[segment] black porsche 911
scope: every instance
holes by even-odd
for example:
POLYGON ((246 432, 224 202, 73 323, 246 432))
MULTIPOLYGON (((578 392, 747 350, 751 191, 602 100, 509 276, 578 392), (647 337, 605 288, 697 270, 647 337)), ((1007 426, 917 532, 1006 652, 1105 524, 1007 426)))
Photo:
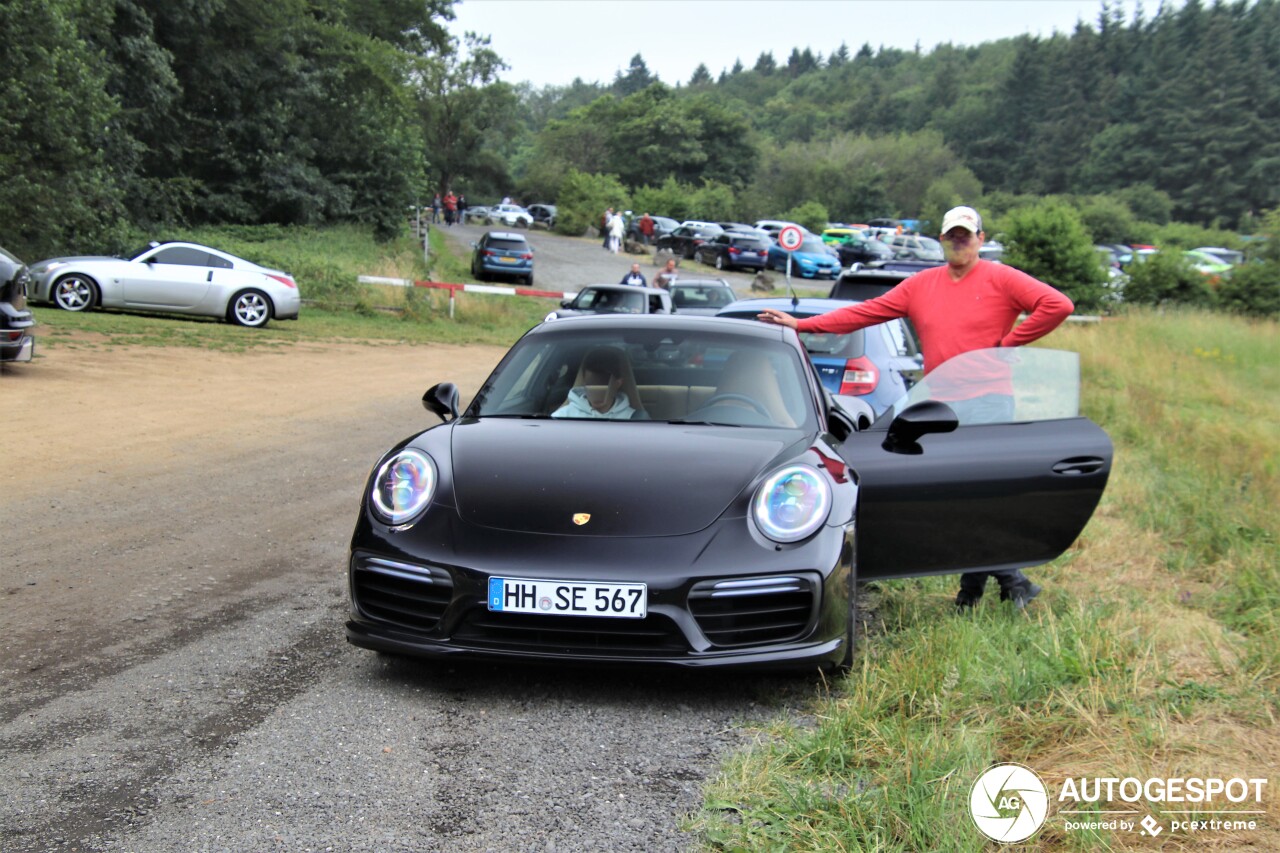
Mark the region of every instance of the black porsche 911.
POLYGON ((1111 468, 1112 446, 1102 429, 1078 414, 1078 362, 1075 354, 1036 349, 980 351, 940 366, 876 420, 864 402, 824 391, 794 330, 747 320, 657 315, 567 318, 537 326, 516 342, 461 415, 457 387, 445 382, 428 389, 423 405, 445 421, 395 445, 373 468, 351 544, 347 638, 363 648, 422 657, 770 667, 840 666, 851 662, 856 581, 1036 565, 1057 557, 1076 539, 1101 497, 1111 468))

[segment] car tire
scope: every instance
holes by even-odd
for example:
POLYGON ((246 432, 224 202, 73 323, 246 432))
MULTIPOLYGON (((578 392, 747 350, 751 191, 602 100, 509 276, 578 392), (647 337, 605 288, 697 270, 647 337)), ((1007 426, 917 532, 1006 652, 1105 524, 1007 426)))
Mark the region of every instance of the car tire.
POLYGON ((526 287, 532 287, 534 281, 534 277, 533 272, 524 277, 524 283, 526 287))
POLYGON ((234 324, 251 328, 260 328, 266 326, 270 320, 272 312, 272 307, 270 299, 264 292, 254 289, 248 289, 236 293, 229 302, 227 314, 227 319, 234 324))
POLYGON ((716 269, 721 271, 725 270, 726 267, 723 255, 717 254, 714 264, 716 269))
POLYGON ((85 311, 97 304, 100 297, 100 292, 96 281, 87 276, 79 274, 68 274, 57 279, 51 287, 49 295, 51 301, 62 310, 73 312, 85 311))

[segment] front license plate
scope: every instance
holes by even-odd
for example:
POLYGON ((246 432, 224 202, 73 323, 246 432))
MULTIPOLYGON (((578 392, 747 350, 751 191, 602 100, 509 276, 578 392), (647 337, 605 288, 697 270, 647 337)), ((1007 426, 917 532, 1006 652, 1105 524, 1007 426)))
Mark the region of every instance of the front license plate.
POLYGON ((643 584, 620 584, 490 577, 488 588, 488 611, 557 615, 626 618, 645 618, 647 611, 647 586, 643 584))

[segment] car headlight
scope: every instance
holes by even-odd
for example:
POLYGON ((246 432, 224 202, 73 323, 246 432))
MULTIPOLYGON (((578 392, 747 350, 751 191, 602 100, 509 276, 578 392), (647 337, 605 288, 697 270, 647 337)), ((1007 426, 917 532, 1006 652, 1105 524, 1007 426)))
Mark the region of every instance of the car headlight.
POLYGON ((831 507, 831 490, 828 481, 817 469, 804 465, 794 465, 782 469, 769 476, 758 488, 753 501, 753 516, 760 531, 771 540, 783 543, 796 542, 809 536, 825 523, 831 507))
POLYGON ((435 464, 428 456, 416 450, 406 449, 398 452, 380 467, 371 489, 371 500, 378 515, 393 525, 405 524, 419 514, 431 500, 438 480, 435 464))
POLYGON ((66 265, 66 262, 51 262, 53 263, 40 264, 30 268, 30 272, 34 275, 43 275, 66 265))

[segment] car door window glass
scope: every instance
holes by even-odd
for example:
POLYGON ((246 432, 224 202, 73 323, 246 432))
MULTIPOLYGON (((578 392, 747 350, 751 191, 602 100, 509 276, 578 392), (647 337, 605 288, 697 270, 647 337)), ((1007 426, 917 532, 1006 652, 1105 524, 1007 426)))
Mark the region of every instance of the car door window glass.
POLYGON ((188 247, 168 247, 157 251, 151 257, 156 263, 191 266, 210 266, 209 260, 211 256, 206 252, 188 247))

